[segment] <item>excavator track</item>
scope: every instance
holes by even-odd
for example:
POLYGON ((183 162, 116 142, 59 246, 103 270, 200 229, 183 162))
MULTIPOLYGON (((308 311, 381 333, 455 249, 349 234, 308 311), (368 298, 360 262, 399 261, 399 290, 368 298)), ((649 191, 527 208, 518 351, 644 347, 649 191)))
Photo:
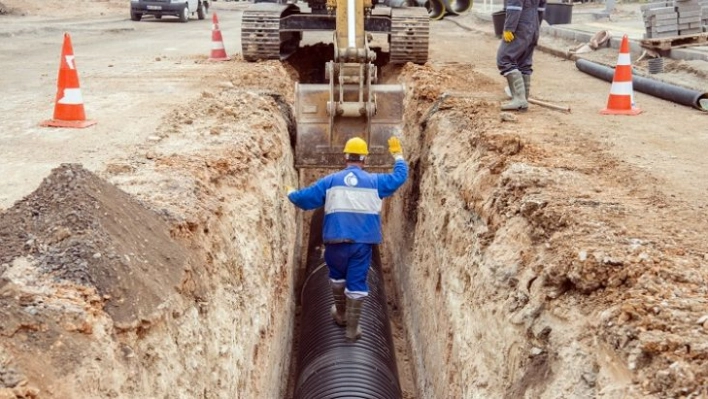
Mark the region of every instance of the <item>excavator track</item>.
POLYGON ((243 12, 241 29, 242 55, 245 61, 254 61, 272 59, 284 60, 296 50, 299 44, 300 36, 299 32, 280 32, 280 22, 282 17, 290 14, 299 12, 299 8, 291 4, 261 3, 256 3, 243 12))
POLYGON ((429 31, 430 18, 425 8, 421 7, 408 7, 404 8, 395 8, 391 10, 390 53, 390 62, 396 64, 402 64, 408 62, 412 62, 418 64, 423 64, 428 61, 429 31))

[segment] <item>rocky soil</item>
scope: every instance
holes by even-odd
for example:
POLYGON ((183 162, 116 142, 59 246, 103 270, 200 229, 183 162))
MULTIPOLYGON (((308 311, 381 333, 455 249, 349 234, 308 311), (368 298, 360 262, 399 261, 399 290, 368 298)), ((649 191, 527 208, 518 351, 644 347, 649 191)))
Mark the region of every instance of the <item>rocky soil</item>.
MULTIPOLYGON (((386 81, 406 85, 404 151, 411 168, 410 181, 385 204, 383 252, 405 398, 700 398, 708 395, 708 249, 703 238, 708 230, 704 147, 708 139, 697 127, 705 123, 705 114, 642 95, 635 97, 645 113, 638 117, 597 117, 607 98, 608 84, 578 73, 572 63, 539 51, 533 96, 572 106, 569 114, 534 106, 526 114, 499 114, 504 84, 496 72, 491 27, 470 16, 431 25, 431 63, 382 68, 386 81), (475 42, 474 51, 459 51, 467 42, 475 42)), ((161 57, 161 61, 134 65, 162 73, 170 65, 176 77, 200 85, 180 86, 181 103, 166 107, 175 96, 126 85, 119 62, 91 70, 84 82, 120 93, 125 104, 148 96, 153 103, 109 114, 95 108, 100 124, 88 133, 46 135, 36 131, 36 101, 20 96, 10 82, 13 119, 4 122, 5 191, 24 195, 2 197, 0 221, 0 398, 287 398, 303 234, 307 218, 285 199, 283 186, 302 184, 293 165, 293 88, 318 66, 275 62, 245 63, 240 58, 218 65, 207 63, 205 54, 161 57), (83 156, 80 143, 98 141, 89 165, 63 161, 46 174, 37 165, 58 151, 51 143, 60 142, 65 159, 83 156), (34 172, 40 184, 15 178, 34 172), (129 144, 124 152, 113 149, 120 139, 129 144)), ((128 18, 124 1, 60 1, 5 1, 8 23, 28 25, 13 41, 29 45, 48 40, 32 27, 42 18, 128 18)), ((701 85, 703 64, 672 62, 663 79, 701 85)), ((617 52, 603 48, 587 57, 612 63, 617 52)), ((222 12, 227 27, 239 4, 230 3, 222 12)), ((564 50, 574 44, 543 39, 543 46, 564 50)), ((135 27, 111 27, 108 34, 129 34, 135 27)), ((112 49, 120 40, 105 40, 104 48, 112 49)), ((152 34, 158 25, 140 25, 152 34)), ((4 64, 12 74, 18 62, 4 64)))
POLYGON ((520 135, 515 125, 498 119, 497 104, 474 96, 444 96, 444 92, 479 91, 494 84, 487 78, 473 73, 467 83, 442 68, 410 67, 404 75, 413 89, 410 96, 421 102, 408 113, 419 124, 409 126, 409 148, 417 173, 407 194, 398 198, 393 213, 411 215, 404 221, 395 217, 387 220, 393 248, 408 248, 401 253, 392 253, 396 263, 409 265, 396 271, 408 316, 419 372, 419 386, 427 397, 498 397, 501 386, 504 397, 699 397, 706 392, 708 313, 706 306, 707 252, 701 234, 708 226, 700 215, 706 207, 662 193, 659 181, 609 155, 587 132, 572 126, 574 146, 568 147, 566 137, 544 127, 527 126, 520 135), (417 243, 442 242, 434 251, 417 243), (395 233, 407 230, 416 232, 411 238, 395 233), (435 364, 451 364, 443 372, 435 364), (430 331, 438 331, 431 343, 430 331))
POLYGON ((275 181, 295 181, 287 120, 281 111, 286 93, 276 94, 290 78, 281 66, 260 64, 245 75, 222 76, 224 87, 203 92, 190 109, 199 111, 200 117, 180 111, 165 116, 165 122, 143 148, 137 148, 133 158, 108 161, 101 177, 77 165, 63 165, 53 171, 33 193, 0 214, 3 315, 8 322, 2 326, 2 397, 20 398, 117 397, 156 397, 169 393, 179 398, 210 397, 282 397, 285 388, 281 380, 287 372, 294 310, 292 285, 295 233, 294 210, 285 204, 275 181))

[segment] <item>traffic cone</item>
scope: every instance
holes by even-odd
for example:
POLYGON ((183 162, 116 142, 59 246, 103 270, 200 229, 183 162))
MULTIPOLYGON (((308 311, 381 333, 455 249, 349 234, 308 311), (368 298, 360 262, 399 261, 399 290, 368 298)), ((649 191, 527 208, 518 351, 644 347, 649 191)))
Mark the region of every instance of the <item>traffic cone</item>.
POLYGON ((82 128, 92 126, 98 122, 86 120, 81 91, 74 56, 70 35, 65 32, 62 50, 58 77, 57 90, 53 119, 40 122, 40 126, 51 127, 82 128))
POLYGON ((632 71, 629 48, 628 36, 624 35, 621 43, 620 50, 611 88, 606 108, 600 111, 601 114, 621 115, 637 115, 642 112, 639 108, 635 107, 633 94, 632 71))
POLYGON ((226 54, 220 29, 219 28, 217 14, 213 12, 212 23, 213 21, 212 40, 212 46, 211 55, 209 59, 211 61, 227 61, 231 59, 226 54))

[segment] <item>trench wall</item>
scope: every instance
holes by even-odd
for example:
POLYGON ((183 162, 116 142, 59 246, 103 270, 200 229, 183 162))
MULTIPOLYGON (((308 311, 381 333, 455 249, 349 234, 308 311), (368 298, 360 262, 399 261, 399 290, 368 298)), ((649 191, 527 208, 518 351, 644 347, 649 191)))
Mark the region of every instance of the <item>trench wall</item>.
POLYGON ((172 116, 178 120, 191 119, 186 127, 178 122, 152 150, 158 158, 153 169, 131 176, 114 176, 116 181, 158 207, 166 206, 174 222, 173 236, 189 244, 196 254, 193 269, 185 278, 191 289, 189 297, 179 296, 176 300, 185 309, 171 313, 170 321, 139 336, 134 332, 123 333, 119 339, 139 353, 158 352, 150 362, 138 362, 141 378, 135 382, 137 397, 156 397, 166 392, 178 392, 175 397, 253 398, 283 398, 288 370, 295 308, 293 286, 296 235, 295 210, 288 202, 283 190, 284 184, 295 185, 296 179, 290 146, 288 116, 282 113, 283 104, 270 95, 245 90, 225 90, 201 106, 204 116, 195 120, 179 112, 172 116), (147 179, 169 189, 169 197, 146 190, 147 179), (192 144, 181 153, 172 153, 179 140, 187 140, 192 144))
MULTIPOLYGON (((24 290, 38 296, 35 287, 44 285, 47 297, 43 301, 65 308, 58 331, 44 331, 43 336, 51 338, 52 346, 41 350, 43 362, 35 362, 38 358, 27 344, 25 352, 0 351, 1 360, 25 380, 29 391, 38 393, 38 398, 59 397, 104 398, 283 398, 286 390, 295 313, 294 284, 296 231, 295 210, 284 195, 284 184, 297 185, 290 144, 290 124, 288 107, 280 95, 241 87, 205 92, 186 107, 166 115, 159 130, 129 158, 110 161, 101 176, 136 198, 170 229, 164 233, 185 250, 178 255, 183 266, 173 286, 159 286, 154 293, 125 289, 128 314, 137 315, 118 320, 104 308, 120 298, 98 297, 91 287, 82 287, 75 295, 66 284, 53 282, 28 270, 24 290), (63 321, 70 316, 82 321, 78 330, 63 321), (158 298, 155 304, 143 302, 142 298, 158 298)), ((280 66, 264 64, 250 76, 290 81, 280 66)), ((151 264, 145 264, 141 275, 130 273, 120 282, 123 287, 134 286, 131 279, 142 278, 159 281, 151 264)), ((18 261, 14 269, 34 267, 18 261)), ((141 249, 149 254, 151 244, 142 243, 141 249)), ((121 237, 111 237, 120 244, 121 237)))
MULTIPOLYGON (((593 392, 593 384, 583 380, 583 375, 594 375, 593 362, 584 348, 572 343, 585 316, 579 316, 576 325, 566 312, 553 309, 546 301, 555 284, 546 284, 542 263, 552 260, 538 234, 539 225, 533 214, 541 202, 527 191, 541 192, 542 181, 553 181, 552 172, 525 164, 518 156, 524 144, 516 128, 499 122, 498 102, 485 100, 483 94, 443 95, 444 86, 436 92, 426 85, 413 85, 419 73, 432 71, 429 66, 404 70, 403 78, 414 87, 407 95, 407 123, 403 133, 404 151, 411 168, 410 181, 388 202, 384 230, 387 254, 392 263, 416 375, 416 384, 421 398, 555 397, 560 391, 572 397, 593 392)), ((451 91, 461 87, 452 84, 451 91)))

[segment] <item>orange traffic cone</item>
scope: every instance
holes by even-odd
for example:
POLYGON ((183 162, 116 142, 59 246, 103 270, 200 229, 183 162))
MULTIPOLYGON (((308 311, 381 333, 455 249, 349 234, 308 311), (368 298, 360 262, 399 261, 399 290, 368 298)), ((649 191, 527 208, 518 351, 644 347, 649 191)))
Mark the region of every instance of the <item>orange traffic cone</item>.
POLYGON ((226 54, 220 29, 219 28, 217 14, 213 12, 212 23, 213 21, 212 40, 212 46, 211 55, 209 59, 211 61, 227 61, 231 59, 226 54))
POLYGON ((41 126, 53 127, 84 128, 95 124, 98 122, 86 120, 79 80, 74 58, 70 35, 65 32, 63 44, 58 77, 57 90, 53 119, 41 122, 41 126))
POLYGON ((624 34, 620 47, 620 51, 606 108, 600 111, 601 114, 624 115, 636 115, 642 112, 640 109, 635 107, 633 94, 632 71, 629 48, 628 36, 624 34))

